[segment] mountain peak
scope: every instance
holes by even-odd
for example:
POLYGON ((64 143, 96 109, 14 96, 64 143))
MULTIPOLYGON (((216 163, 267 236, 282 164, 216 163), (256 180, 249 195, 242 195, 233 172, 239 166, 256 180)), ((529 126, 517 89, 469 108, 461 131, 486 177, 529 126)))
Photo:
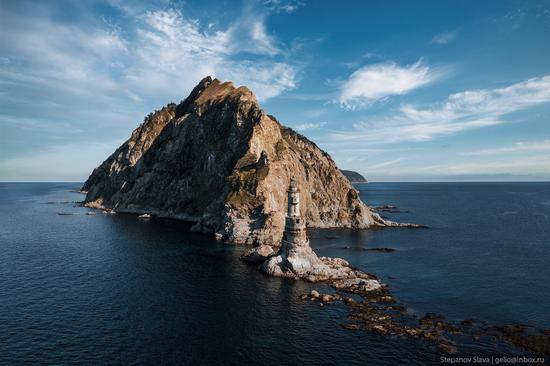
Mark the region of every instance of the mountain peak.
MULTIPOLYGON (((249 101, 256 102, 256 98, 252 92, 245 86, 235 87, 232 81, 223 82, 216 78, 210 81, 206 87, 202 91, 196 100, 196 104, 205 104, 209 102, 222 100, 226 98, 246 100, 249 101)), ((206 77, 199 85, 200 85, 210 77, 206 77)))
POLYGON ((175 114, 177 119, 182 116, 188 111, 190 106, 195 105, 204 105, 213 103, 228 99, 238 101, 245 101, 257 104, 257 100, 254 94, 245 86, 235 87, 232 81, 223 82, 216 78, 212 78, 211 76, 206 76, 195 86, 189 96, 178 105, 175 114))
POLYGON ((309 227, 346 227, 361 228, 384 225, 384 221, 361 202, 357 191, 341 173, 330 156, 306 138, 286 128, 261 110, 253 93, 246 87, 235 87, 233 83, 207 77, 200 81, 187 98, 176 106, 172 105, 154 113, 102 164, 93 171, 83 188, 87 193, 86 204, 91 207, 102 207, 130 213, 143 213, 195 222, 194 229, 234 243, 279 245, 284 230, 288 182, 294 176, 302 192, 302 208, 309 227))

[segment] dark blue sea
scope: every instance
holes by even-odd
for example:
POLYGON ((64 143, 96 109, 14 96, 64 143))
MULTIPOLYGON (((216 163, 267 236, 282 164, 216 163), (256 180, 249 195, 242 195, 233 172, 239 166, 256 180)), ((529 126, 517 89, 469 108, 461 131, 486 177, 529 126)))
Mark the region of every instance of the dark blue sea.
MULTIPOLYGON (((345 304, 337 303, 321 307, 298 297, 314 288, 329 291, 324 286, 267 277, 238 260, 244 247, 228 246, 187 230, 186 225, 171 221, 144 221, 130 215, 86 215, 90 210, 74 204, 84 197, 71 191, 81 187, 76 183, 0 183, 0 365, 239 365, 335 364, 346 365, 411 365, 438 364, 438 354, 431 344, 340 328, 349 313, 345 304)), ((381 214, 396 221, 426 224, 428 229, 397 228, 365 231, 337 230, 310 230, 311 243, 319 255, 342 257, 363 270, 378 275, 411 313, 421 316, 427 312, 441 313, 452 321, 473 318, 494 325, 517 323, 546 328, 550 327, 550 183, 371 183, 358 186, 363 200, 373 206, 390 204, 398 208, 381 214), (377 247, 395 248, 395 252, 377 252, 364 250, 377 247)), ((474 340, 459 346, 460 351, 479 354, 523 352, 509 346, 474 340)))

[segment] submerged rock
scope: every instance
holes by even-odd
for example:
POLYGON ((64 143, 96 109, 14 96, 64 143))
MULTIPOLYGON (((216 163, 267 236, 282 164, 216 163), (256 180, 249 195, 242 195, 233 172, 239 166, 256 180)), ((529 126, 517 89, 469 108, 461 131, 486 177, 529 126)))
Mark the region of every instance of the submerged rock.
POLYGON ((397 250, 393 248, 382 247, 378 247, 376 248, 367 248, 364 250, 369 251, 386 252, 393 252, 397 250))
POLYGON ((86 206, 133 213, 149 212, 159 217, 167 217, 196 222, 195 231, 215 235, 225 241, 235 243, 278 245, 282 237, 285 220, 286 191, 289 178, 293 175, 303 189, 302 207, 308 226, 321 228, 342 227, 362 229, 374 226, 383 226, 394 223, 386 222, 361 202, 358 192, 343 175, 329 155, 303 136, 284 126, 261 109, 253 93, 245 87, 235 87, 232 83, 206 77, 198 84, 187 98, 177 105, 172 103, 146 117, 143 123, 132 133, 131 137, 98 167, 94 170, 82 188, 86 192, 86 206))
POLYGON ((368 292, 378 290, 382 288, 382 286, 378 280, 374 279, 352 278, 354 279, 350 279, 340 280, 333 283, 333 287, 340 289, 345 289, 352 292, 359 293, 368 292))

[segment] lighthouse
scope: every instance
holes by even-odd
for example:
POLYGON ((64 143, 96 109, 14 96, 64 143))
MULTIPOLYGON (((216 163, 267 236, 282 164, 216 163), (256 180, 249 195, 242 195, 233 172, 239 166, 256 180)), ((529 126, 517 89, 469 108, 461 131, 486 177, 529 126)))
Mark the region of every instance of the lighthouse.
POLYGON ((300 216, 300 193, 298 189, 296 177, 292 176, 288 190, 288 207, 285 222, 285 227, 282 245, 289 247, 289 249, 293 247, 309 245, 307 237, 305 219, 300 216))
POLYGON ((326 275, 330 269, 320 260, 309 245, 309 241, 307 237, 305 218, 301 217, 300 208, 300 192, 299 192, 296 178, 292 176, 288 190, 288 201, 287 212, 285 220, 285 226, 280 248, 276 256, 269 257, 263 264, 261 268, 263 272, 271 275, 295 278, 307 276, 313 274, 319 274, 326 275))

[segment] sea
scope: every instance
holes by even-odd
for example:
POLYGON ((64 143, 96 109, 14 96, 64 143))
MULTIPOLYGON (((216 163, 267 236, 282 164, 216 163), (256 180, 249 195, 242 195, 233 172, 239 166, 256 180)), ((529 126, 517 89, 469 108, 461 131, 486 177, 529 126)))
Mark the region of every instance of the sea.
MULTIPOLYGON (((334 291, 324 285, 267 277, 238 259, 246 248, 217 242, 210 237, 190 232, 188 224, 170 220, 140 220, 134 215, 119 214, 109 215, 77 205, 84 197, 77 192, 80 183, 0 183, 0 365, 401 365, 441 364, 439 349, 426 342, 341 328, 350 315, 348 307, 340 302, 321 307, 315 302, 299 298, 314 289, 324 292, 334 291)), ((409 313, 420 317, 429 312, 440 313, 453 322, 471 318, 488 325, 521 324, 542 328, 550 328, 550 183, 372 183, 356 185, 364 202, 371 206, 392 206, 380 213, 390 220, 427 225, 425 229, 393 228, 357 231, 344 229, 309 230, 311 245, 319 255, 345 258, 353 265, 380 278, 409 313), (392 248, 392 252, 369 251, 373 248, 392 248)), ((520 355, 526 352, 494 341, 473 339, 457 346, 462 355, 520 355)))

